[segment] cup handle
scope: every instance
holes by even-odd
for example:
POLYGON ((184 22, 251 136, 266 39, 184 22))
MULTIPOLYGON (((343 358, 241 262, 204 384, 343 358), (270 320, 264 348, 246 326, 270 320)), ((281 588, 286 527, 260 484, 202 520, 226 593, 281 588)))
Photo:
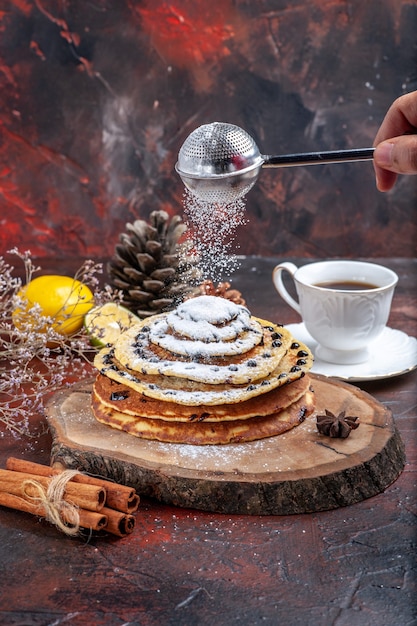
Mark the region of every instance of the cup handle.
POLYGON ((290 262, 282 262, 273 269, 273 282, 276 289, 285 302, 292 308, 301 316, 301 309, 299 304, 288 292, 283 283, 282 276, 282 271, 287 271, 292 277, 294 280, 294 275, 297 270, 298 269, 296 265, 290 262))

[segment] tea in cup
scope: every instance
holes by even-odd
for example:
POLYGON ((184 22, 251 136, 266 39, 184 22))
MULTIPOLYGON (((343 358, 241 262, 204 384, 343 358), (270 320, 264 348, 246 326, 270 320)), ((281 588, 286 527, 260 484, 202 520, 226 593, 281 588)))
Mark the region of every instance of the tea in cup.
POLYGON ((374 263, 348 260, 331 260, 311 263, 298 268, 294 263, 282 262, 273 269, 274 286, 286 303, 299 313, 308 332, 319 343, 315 351, 320 359, 337 364, 352 364, 365 362, 369 358, 368 347, 383 331, 388 319, 395 287, 399 277, 389 268, 374 263), (298 302, 290 295, 284 284, 282 275, 285 271, 294 279, 298 302))

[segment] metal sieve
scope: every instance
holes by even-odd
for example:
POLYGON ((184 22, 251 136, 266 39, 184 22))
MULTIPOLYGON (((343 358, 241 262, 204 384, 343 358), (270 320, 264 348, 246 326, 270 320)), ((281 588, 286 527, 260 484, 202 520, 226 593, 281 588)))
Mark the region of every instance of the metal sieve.
POLYGON ((205 202, 231 203, 246 195, 255 183, 262 167, 282 167, 369 160, 373 158, 374 148, 369 148, 281 155, 273 156, 261 154, 254 140, 246 131, 235 125, 219 122, 214 122, 199 127, 190 134, 181 147, 175 168, 187 188, 196 196, 205 202))

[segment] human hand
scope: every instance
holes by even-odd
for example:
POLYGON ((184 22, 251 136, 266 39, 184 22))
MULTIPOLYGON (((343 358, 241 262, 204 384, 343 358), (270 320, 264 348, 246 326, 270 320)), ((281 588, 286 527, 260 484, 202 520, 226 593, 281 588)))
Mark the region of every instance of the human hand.
POLYGON ((380 191, 387 191, 394 187, 398 174, 417 174, 417 90, 397 98, 389 109, 379 129, 374 141, 374 164, 377 187, 380 191))

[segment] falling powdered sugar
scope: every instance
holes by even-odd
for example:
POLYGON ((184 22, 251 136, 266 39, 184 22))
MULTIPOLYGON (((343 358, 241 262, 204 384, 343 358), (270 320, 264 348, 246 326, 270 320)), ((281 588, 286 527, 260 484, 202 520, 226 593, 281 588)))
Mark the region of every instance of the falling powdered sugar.
POLYGON ((184 195, 184 209, 189 233, 188 238, 192 245, 199 268, 202 280, 211 280, 218 283, 223 277, 231 274, 240 266, 237 256, 232 251, 233 245, 235 241, 237 228, 247 222, 244 216, 245 212, 245 202, 242 198, 231 203, 207 202, 194 195, 187 189, 184 195))

